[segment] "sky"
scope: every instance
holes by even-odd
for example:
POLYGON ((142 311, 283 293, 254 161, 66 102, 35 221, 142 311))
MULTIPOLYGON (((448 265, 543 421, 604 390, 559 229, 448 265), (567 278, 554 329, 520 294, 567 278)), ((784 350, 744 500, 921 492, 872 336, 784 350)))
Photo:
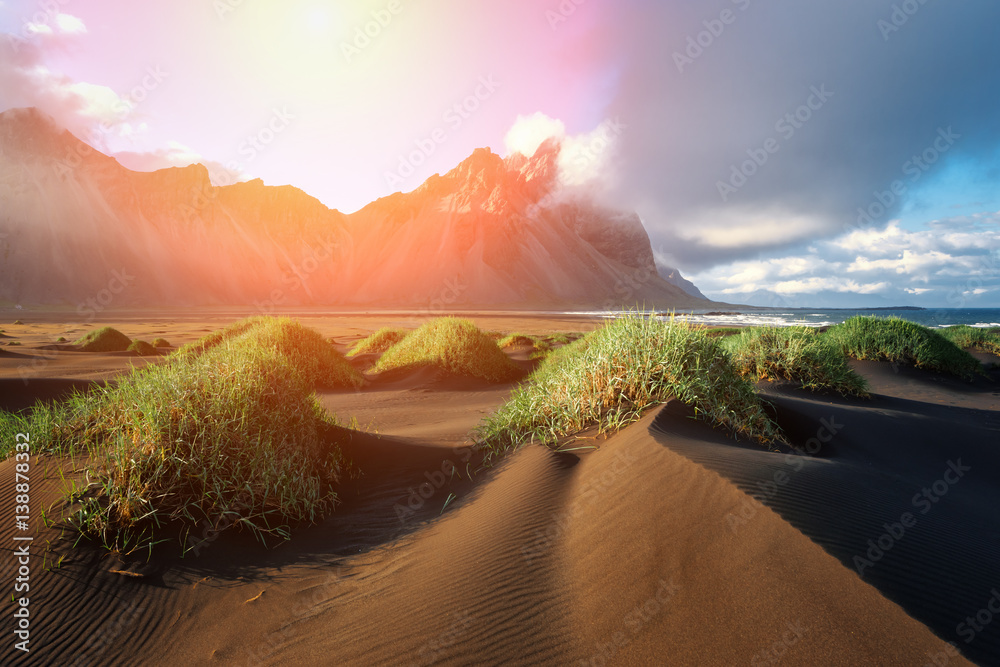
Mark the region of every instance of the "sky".
POLYGON ((176 0, 170 3, 63 0, 0 0, 0 109, 36 105, 88 142, 136 170, 205 162, 217 185, 254 177, 272 185, 291 184, 346 213, 393 192, 412 190, 433 173, 444 173, 483 145, 501 154, 530 150, 550 133, 564 137, 564 174, 610 204, 639 212, 659 262, 679 269, 713 299, 767 305, 921 305, 931 307, 1000 307, 1000 39, 1000 5, 990 0, 842 0, 828 4, 795 0, 508 0, 394 0, 350 1, 176 0))

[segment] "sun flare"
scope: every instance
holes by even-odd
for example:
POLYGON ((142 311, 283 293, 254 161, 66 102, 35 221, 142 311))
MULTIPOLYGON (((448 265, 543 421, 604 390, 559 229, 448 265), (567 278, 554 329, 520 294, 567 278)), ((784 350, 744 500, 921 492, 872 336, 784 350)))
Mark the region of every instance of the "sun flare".
POLYGON ((329 10, 323 7, 317 7, 307 10, 305 16, 305 23, 308 30, 312 33, 318 35, 324 35, 329 34, 331 25, 331 18, 329 10))

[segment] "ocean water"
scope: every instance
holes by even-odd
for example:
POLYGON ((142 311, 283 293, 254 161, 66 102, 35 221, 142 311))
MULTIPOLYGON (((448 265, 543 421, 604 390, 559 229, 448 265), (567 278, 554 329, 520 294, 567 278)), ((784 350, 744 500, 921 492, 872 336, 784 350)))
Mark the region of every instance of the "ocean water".
POLYGON ((896 316, 932 328, 937 328, 963 324, 971 326, 988 328, 1000 327, 1000 309, 790 309, 786 310, 750 311, 698 311, 686 315, 691 321, 707 325, 724 326, 810 326, 817 327, 834 325, 856 315, 885 317, 896 316))
MULTIPOLYGON (((717 311, 698 310, 686 312, 679 311, 674 315, 701 324, 715 326, 805 326, 818 327, 834 325, 856 315, 885 317, 896 316, 932 328, 937 328, 963 324, 976 327, 989 328, 1000 327, 1000 309, 902 309, 784 309, 762 310, 758 309, 717 311)), ((625 312, 593 311, 573 314, 615 317, 625 312)))

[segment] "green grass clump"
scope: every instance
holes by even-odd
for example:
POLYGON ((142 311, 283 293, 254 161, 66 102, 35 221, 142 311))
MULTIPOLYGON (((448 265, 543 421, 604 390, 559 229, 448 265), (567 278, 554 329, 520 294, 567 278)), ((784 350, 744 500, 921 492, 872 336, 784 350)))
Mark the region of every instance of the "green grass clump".
POLYGON ((157 337, 152 341, 152 345, 157 348, 167 348, 172 347, 170 343, 165 339, 161 337, 157 337))
POLYGON ((974 349, 1000 355, 1000 333, 992 330, 964 325, 956 325, 937 330, 942 336, 960 348, 967 349, 974 349))
POLYGON ((714 328, 707 328, 705 331, 706 335, 713 337, 727 337, 739 334, 746 329, 742 327, 716 327, 714 328))
POLYGON ((847 357, 839 346, 813 329, 804 327, 774 328, 754 327, 744 329, 723 339, 722 344, 731 353, 734 366, 742 376, 752 381, 779 379, 785 379, 800 383, 803 388, 811 390, 832 390, 846 396, 869 396, 867 381, 850 368, 847 357))
POLYGON ((681 321, 664 321, 634 313, 616 320, 577 341, 554 351, 496 413, 484 420, 475 433, 489 460, 533 440, 552 445, 562 438, 594 426, 603 431, 618 428, 639 419, 643 411, 673 396, 694 408, 699 417, 765 443, 782 439, 778 430, 765 412, 753 386, 737 373, 724 349, 701 330, 681 321))
POLYGON ((548 337, 542 336, 536 336, 515 332, 506 335, 497 342, 500 348, 504 349, 513 348, 531 348, 532 352, 528 355, 530 359, 540 359, 545 357, 553 348, 553 344, 548 337))
POLYGON ((549 335, 545 337, 546 341, 552 346, 568 344, 583 337, 586 334, 579 332, 557 332, 549 335))
POLYGON ((911 363, 919 368, 946 373, 969 379, 982 372, 980 363, 966 351, 962 350, 940 333, 915 323, 896 317, 883 318, 867 316, 855 316, 832 328, 823 335, 841 347, 846 354, 857 359, 911 363))
POLYGON ((553 349, 546 354, 536 370, 536 374, 543 369, 549 366, 553 366, 561 362, 562 359, 576 355, 586 349, 589 345, 594 332, 591 332, 567 343, 553 349))
POLYGON ((384 353, 372 369, 375 373, 408 366, 434 365, 454 374, 479 378, 492 382, 510 381, 518 377, 521 371, 503 352, 494 340, 469 321, 452 317, 442 317, 427 322, 384 353))
POLYGON ((409 333, 405 330, 388 327, 383 327, 369 336, 357 342, 348 353, 347 357, 351 357, 361 354, 381 354, 402 340, 409 333))
POLYGON ((57 340, 56 342, 59 343, 63 343, 68 342, 66 338, 64 336, 60 336, 57 340))
POLYGON ((140 356, 149 356, 159 354, 156 348, 148 342, 140 340, 136 340, 131 343, 127 349, 127 351, 132 352, 140 356))
POLYGON ((525 334, 517 333, 510 333, 501 338, 497 343, 499 347, 503 348, 518 347, 537 347, 537 342, 536 338, 525 334))
POLYGON ((24 324, 23 321, 19 320, 16 320, 12 323, 15 325, 22 325, 24 324))
POLYGON ((195 357, 227 344, 251 340, 256 345, 274 348, 277 352, 290 358, 294 366, 304 373, 307 381, 323 388, 336 388, 340 387, 359 388, 366 382, 359 372, 351 366, 332 344, 316 331, 288 318, 277 318, 261 316, 240 321, 219 332, 214 332, 195 342, 181 347, 175 354, 181 357, 195 357))
POLYGON ((104 327, 87 333, 73 344, 79 346, 82 351, 89 352, 115 352, 126 351, 132 342, 130 338, 113 327, 104 327))
POLYGON ((242 335, 231 337, 199 354, 171 355, 161 364, 147 366, 121 378, 116 385, 76 394, 63 403, 39 404, 28 414, 0 413, 0 436, 12 443, 12 432, 27 431, 52 452, 86 457, 91 489, 72 495, 82 508, 69 519, 83 532, 120 551, 150 546, 160 539, 166 526, 179 527, 182 545, 191 546, 201 535, 198 528, 210 524, 217 532, 232 527, 245 527, 259 536, 274 535, 287 538, 292 523, 315 520, 333 507, 336 497, 333 489, 341 471, 341 453, 327 435, 335 419, 323 410, 313 392, 319 377, 316 364, 307 363, 318 347, 317 340, 328 346, 319 334, 286 319, 259 318, 242 335))
POLYGON ((234 338, 254 328, 270 318, 261 316, 248 318, 236 322, 223 329, 208 334, 196 341, 185 345, 177 350, 178 355, 199 354, 209 350, 226 341, 234 338))
POLYGON ((497 343, 503 348, 510 347, 525 347, 532 346, 533 348, 528 357, 531 360, 545 360, 556 350, 560 349, 585 336, 581 333, 556 333, 542 336, 532 336, 524 334, 510 334, 497 343))

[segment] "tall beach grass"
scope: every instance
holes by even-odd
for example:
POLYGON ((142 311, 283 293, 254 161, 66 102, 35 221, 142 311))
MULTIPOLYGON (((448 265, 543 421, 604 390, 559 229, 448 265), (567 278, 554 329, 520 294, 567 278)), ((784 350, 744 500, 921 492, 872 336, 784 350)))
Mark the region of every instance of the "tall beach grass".
POLYGON ((219 530, 241 526, 262 537, 272 535, 288 538, 291 524, 315 520, 332 508, 336 498, 334 488, 341 471, 341 452, 327 435, 336 420, 321 408, 312 390, 321 385, 359 386, 361 378, 320 334, 286 319, 255 318, 221 336, 213 335, 188 349, 120 378, 117 384, 78 393, 63 403, 39 404, 28 413, 0 415, 0 432, 30 430, 34 442, 44 443, 49 451, 83 458, 90 484, 73 495, 80 508, 70 519, 84 533, 114 549, 127 550, 152 546, 170 525, 186 547, 192 531, 201 524, 219 530))
POLYGON ((866 316, 855 316, 833 327, 823 335, 841 347, 846 354, 857 359, 908 363, 920 368, 954 375, 966 379, 971 379, 982 372, 981 364, 967 352, 939 332, 909 321, 896 317, 883 318, 866 316))
POLYGON ((957 346, 964 349, 973 349, 1000 355, 1000 333, 988 329, 963 325, 958 325, 939 329, 938 332, 957 346))
POLYGON ((805 389, 816 391, 835 391, 846 396, 868 396, 868 385, 866 380, 850 368, 848 360, 841 347, 831 340, 819 334, 816 329, 804 327, 770 328, 751 327, 723 338, 719 341, 732 355, 734 366, 742 376, 752 381, 784 379, 798 383, 805 389))
POLYGON ((493 382, 503 382, 515 379, 521 374, 520 369, 510 360, 493 339, 470 321, 452 317, 443 317, 429 321, 387 350, 371 370, 376 373, 399 368, 430 365, 438 367, 456 375, 478 378, 493 382))
POLYGON ((488 462, 530 441, 554 445, 565 437, 595 426, 603 431, 619 428, 640 418, 645 410, 673 396, 694 408, 698 416, 737 434, 767 443, 782 439, 779 430, 767 415, 751 384, 737 374, 726 351, 702 330, 678 319, 666 322, 638 313, 617 319, 574 343, 554 351, 496 413, 484 419, 474 434, 488 462))
POLYGON ((347 356, 351 357, 362 354, 379 354, 383 353, 406 337, 408 332, 402 329, 387 327, 383 327, 367 337, 359 341, 352 347, 347 356))

